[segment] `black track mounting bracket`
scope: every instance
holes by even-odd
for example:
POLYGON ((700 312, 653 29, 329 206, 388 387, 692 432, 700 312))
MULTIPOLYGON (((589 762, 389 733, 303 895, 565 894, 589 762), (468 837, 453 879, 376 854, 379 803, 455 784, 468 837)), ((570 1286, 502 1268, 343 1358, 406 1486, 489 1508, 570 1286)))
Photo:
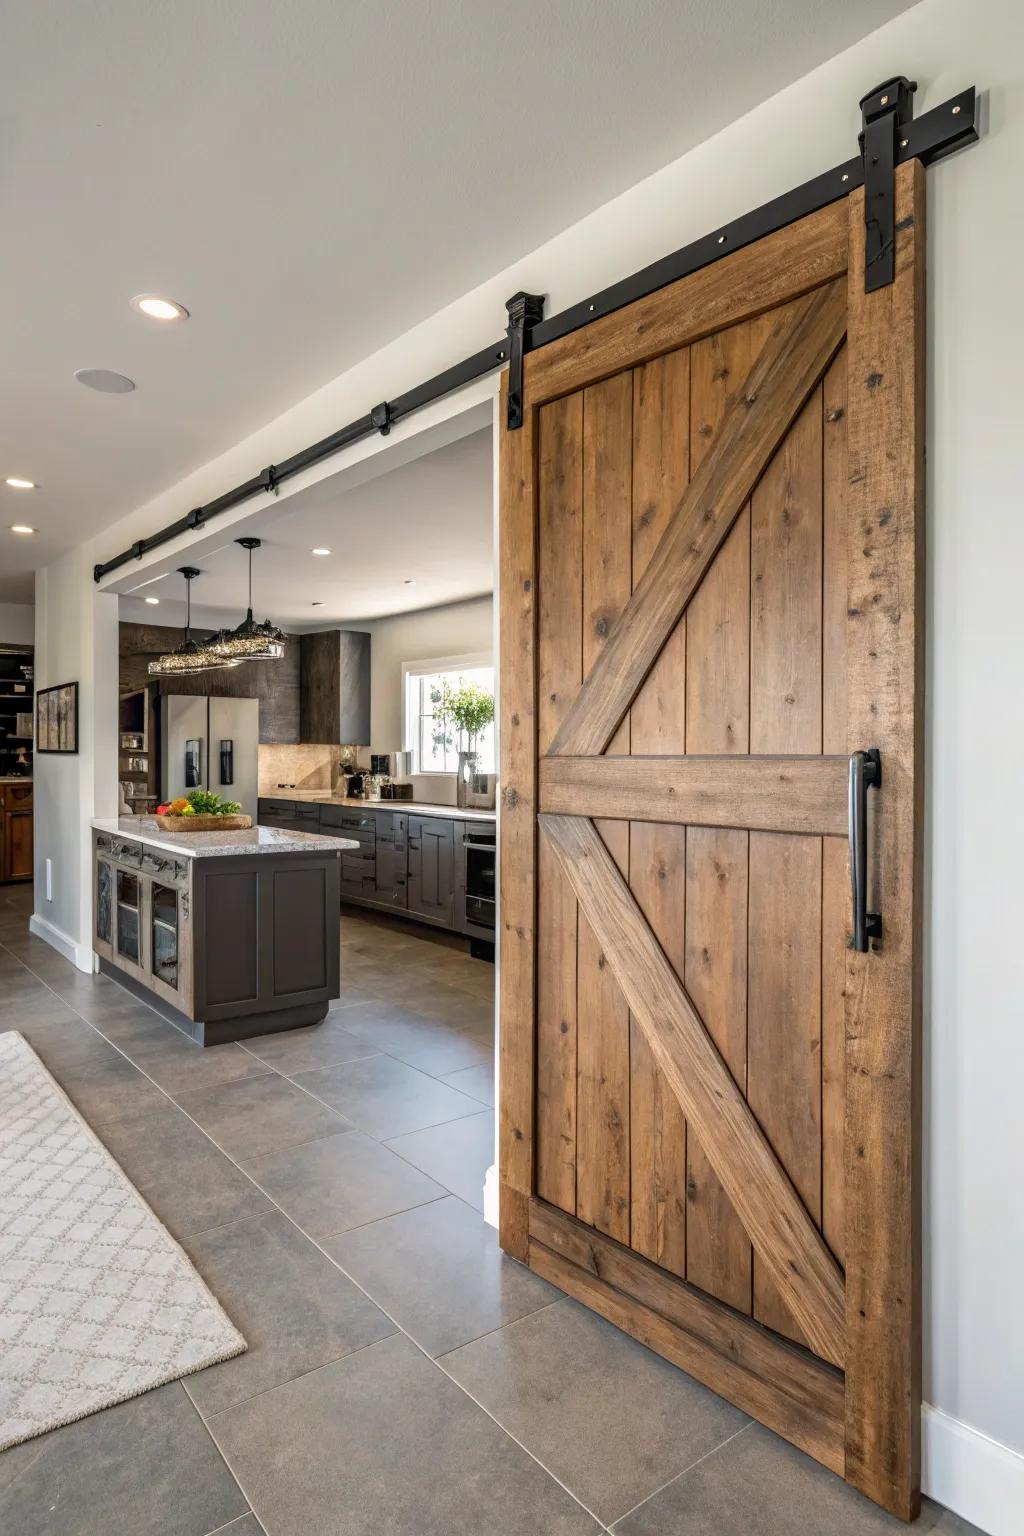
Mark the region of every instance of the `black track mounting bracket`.
POLYGON ((371 408, 370 416, 372 427, 383 436, 389 435, 391 425, 391 408, 389 402, 385 401, 371 408))
POLYGON ((507 428, 512 431, 521 428, 524 419, 523 400, 523 357, 532 348, 532 329, 543 319, 544 297, 520 291, 505 303, 509 318, 507 328, 509 344, 509 381, 507 411, 507 428))
POLYGON ((864 167, 864 211, 866 235, 865 268, 865 292, 871 292, 891 284, 895 275, 895 196, 894 177, 899 148, 907 147, 902 131, 913 119, 913 95, 918 85, 902 75, 877 86, 861 100, 862 128, 859 138, 864 167))

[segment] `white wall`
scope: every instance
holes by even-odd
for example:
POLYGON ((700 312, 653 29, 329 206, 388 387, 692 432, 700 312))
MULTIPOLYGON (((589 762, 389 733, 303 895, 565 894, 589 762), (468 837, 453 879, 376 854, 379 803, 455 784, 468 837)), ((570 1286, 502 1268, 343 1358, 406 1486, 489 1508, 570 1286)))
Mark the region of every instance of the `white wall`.
POLYGON ((116 814, 117 714, 117 598, 97 591, 90 575, 95 555, 91 546, 82 546, 36 574, 35 689, 78 680, 79 686, 79 753, 73 754, 34 753, 34 900, 33 931, 50 942, 82 969, 92 969, 91 926, 91 816, 116 814), (47 860, 51 867, 51 898, 46 895, 47 860))
MULTIPOLYGON (((474 654, 493 654, 493 602, 490 594, 481 598, 344 627, 371 632, 371 751, 384 752, 412 745, 405 741, 402 664, 437 658, 474 654)), ((413 776, 414 798, 440 804, 456 803, 456 774, 413 776)), ((490 508, 482 509, 482 515, 488 516, 490 508)))
POLYGON ((551 313, 849 156, 855 145, 858 98, 879 81, 901 71, 919 80, 919 114, 972 82, 988 92, 989 130, 984 143, 929 172, 928 582, 926 1026, 925 1393, 938 1411, 926 1417, 926 1487, 997 1536, 1024 1529, 1024 1458, 1024 1413, 1024 1202, 1020 1197, 1019 1083, 1024 1079, 1023 817, 1020 810, 1022 615, 1024 441, 1019 272, 1024 220, 1019 171, 1024 161, 1024 8, 1017 0, 927 0, 396 341, 150 503, 102 538, 104 556, 130 542, 467 354, 499 333, 505 299, 519 287, 548 294, 551 313))
POLYGON ((0 603, 0 644, 22 644, 33 645, 35 624, 33 604, 0 603))

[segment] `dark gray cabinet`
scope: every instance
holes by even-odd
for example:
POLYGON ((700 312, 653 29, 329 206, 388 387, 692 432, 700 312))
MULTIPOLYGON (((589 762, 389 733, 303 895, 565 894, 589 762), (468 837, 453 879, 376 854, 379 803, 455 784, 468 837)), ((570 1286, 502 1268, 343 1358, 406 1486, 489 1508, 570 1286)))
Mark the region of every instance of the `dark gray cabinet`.
POLYGON ((302 742, 367 746, 370 740, 370 636, 367 632, 330 630, 302 635, 300 642, 300 738, 302 742))
POLYGON ((373 900, 375 888, 376 849, 376 823, 373 815, 335 806, 319 806, 320 819, 319 826, 321 831, 357 842, 359 848, 343 850, 341 860, 341 895, 343 900, 373 900))
POLYGON ((407 815, 393 813, 377 813, 375 883, 374 899, 379 904, 402 910, 407 909, 407 872, 408 866, 407 815))
POLYGON ((450 928, 454 926, 455 887, 454 834, 452 821, 438 817, 409 816, 408 821, 408 863, 407 908, 410 913, 424 920, 450 928))
POLYGON ((319 807, 315 804, 290 802, 275 799, 270 800, 259 798, 257 818, 259 824, 284 830, 316 833, 319 826, 319 807))
POLYGON ((465 821, 437 814, 419 815, 398 810, 380 802, 367 803, 365 809, 333 803, 297 802, 262 796, 259 802, 259 823, 315 831, 355 841, 359 847, 341 851, 341 901, 405 913, 419 920, 475 938, 493 940, 493 882, 495 822, 465 821), (469 891, 466 877, 477 848, 492 879, 489 892, 478 877, 469 891))

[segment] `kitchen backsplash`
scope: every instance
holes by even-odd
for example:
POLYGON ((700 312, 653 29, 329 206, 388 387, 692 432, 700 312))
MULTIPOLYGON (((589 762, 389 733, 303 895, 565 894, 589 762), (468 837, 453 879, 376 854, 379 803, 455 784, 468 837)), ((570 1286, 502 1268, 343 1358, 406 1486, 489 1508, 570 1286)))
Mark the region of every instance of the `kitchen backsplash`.
MULTIPOLYGON (((305 789, 332 789, 336 784, 341 765, 342 747, 334 745, 281 745, 260 743, 258 750, 259 793, 273 793, 282 783, 305 789)), ((359 747, 356 751, 356 761, 368 766, 369 748, 359 747)))

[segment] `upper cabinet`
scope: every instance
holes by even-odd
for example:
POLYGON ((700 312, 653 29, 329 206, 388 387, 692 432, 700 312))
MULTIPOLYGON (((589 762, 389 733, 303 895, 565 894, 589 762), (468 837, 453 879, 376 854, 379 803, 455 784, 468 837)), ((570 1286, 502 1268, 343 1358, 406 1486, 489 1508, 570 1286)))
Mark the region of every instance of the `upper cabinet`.
POLYGON ((370 633, 355 631, 330 630, 301 635, 300 670, 300 742, 368 746, 370 741, 370 633))

